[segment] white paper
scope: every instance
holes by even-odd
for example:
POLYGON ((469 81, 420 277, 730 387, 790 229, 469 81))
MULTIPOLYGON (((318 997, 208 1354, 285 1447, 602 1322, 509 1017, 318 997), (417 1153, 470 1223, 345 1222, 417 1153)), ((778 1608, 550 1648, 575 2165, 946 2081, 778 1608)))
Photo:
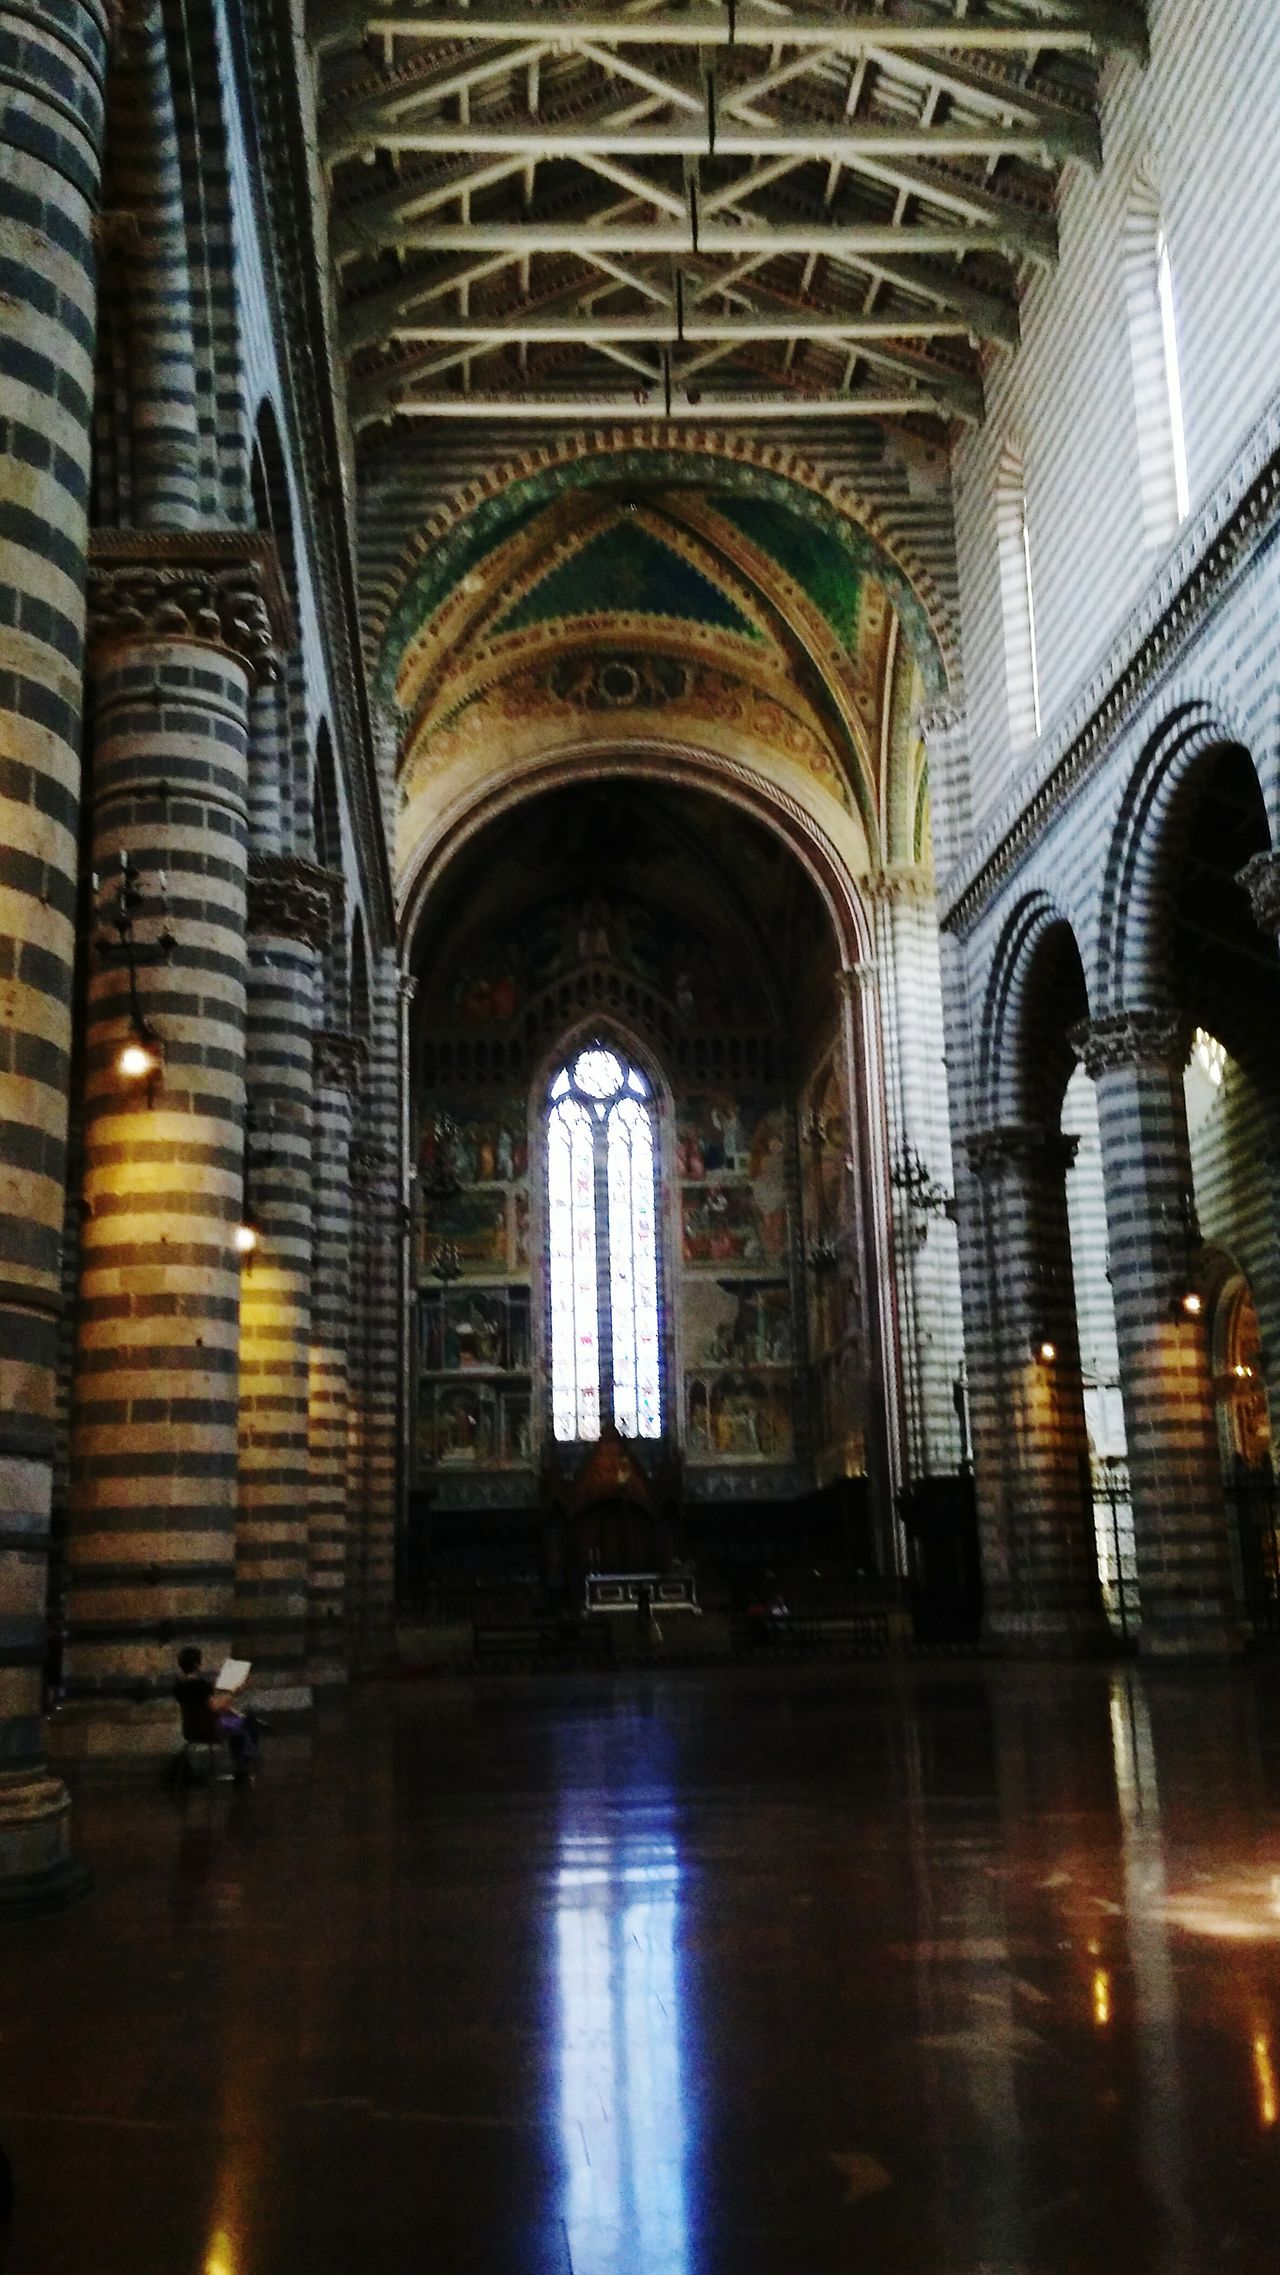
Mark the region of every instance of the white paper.
POLYGON ((240 1689, 246 1681, 251 1670, 251 1662, 228 1658, 223 1664, 215 1680, 215 1689, 217 1693, 232 1693, 240 1689))

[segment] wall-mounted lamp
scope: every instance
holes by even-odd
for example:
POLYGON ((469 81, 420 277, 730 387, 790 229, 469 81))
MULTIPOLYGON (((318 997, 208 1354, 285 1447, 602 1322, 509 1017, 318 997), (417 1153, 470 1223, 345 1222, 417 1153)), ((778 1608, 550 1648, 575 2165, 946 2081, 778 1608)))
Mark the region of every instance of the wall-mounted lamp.
POLYGON ((243 1258, 251 1258, 259 1244, 259 1230, 256 1223, 246 1210, 233 1235, 233 1245, 237 1254, 243 1258))
POLYGON ((1204 1309, 1204 1300, 1200 1293, 1192 1288, 1180 1292, 1175 1301, 1175 1312, 1183 1317, 1194 1320, 1202 1316, 1204 1309))
POLYGON ((157 1039, 139 1015, 131 1023, 129 1035, 117 1055, 115 1064, 118 1074, 129 1083, 153 1083, 159 1076, 163 1065, 162 1053, 157 1039))
MULTIPOLYGON (((164 871, 157 871, 155 899, 145 901, 141 881, 125 847, 120 850, 116 898, 110 921, 116 937, 100 936, 95 946, 101 963, 127 970, 129 997, 129 1032, 116 1057, 116 1071, 126 1083, 148 1085, 148 1102, 163 1068, 163 1049, 143 1011, 138 985, 138 970, 152 963, 169 962, 176 942, 168 921, 167 883, 164 871), (160 929, 152 941, 139 941, 135 929, 138 918, 148 916, 158 918, 160 929)), ((95 871, 91 881, 95 896, 100 882, 95 871)))
POLYGON ((1056 1360, 1058 1355, 1056 1343, 1049 1339, 1043 1339, 1035 1346, 1035 1356, 1039 1362, 1045 1365, 1052 1365, 1056 1360))

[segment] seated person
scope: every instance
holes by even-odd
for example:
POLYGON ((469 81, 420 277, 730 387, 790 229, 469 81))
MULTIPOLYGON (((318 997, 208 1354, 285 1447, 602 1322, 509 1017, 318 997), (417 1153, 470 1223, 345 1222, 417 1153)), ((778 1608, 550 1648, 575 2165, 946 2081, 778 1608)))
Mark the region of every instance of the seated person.
POLYGON ((202 1651, 190 1644, 177 1652, 179 1674, 172 1691, 179 1705, 183 1738, 189 1744, 216 1744, 225 1739, 229 1747, 237 1782, 250 1782, 260 1762, 259 1726, 251 1710, 240 1711, 233 1703, 233 1694, 217 1692, 213 1679, 202 1672, 202 1651))

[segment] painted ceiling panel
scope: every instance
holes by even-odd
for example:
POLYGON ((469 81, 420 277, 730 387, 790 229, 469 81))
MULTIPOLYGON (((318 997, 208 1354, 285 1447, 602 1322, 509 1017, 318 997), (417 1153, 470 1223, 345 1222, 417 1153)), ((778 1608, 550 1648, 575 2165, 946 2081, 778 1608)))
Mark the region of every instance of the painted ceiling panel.
POLYGON ((603 608, 622 614, 652 615, 704 624, 757 640, 760 633, 729 596, 676 551, 663 544, 650 530, 622 517, 554 565, 493 628, 493 638, 541 623, 597 613, 603 608))

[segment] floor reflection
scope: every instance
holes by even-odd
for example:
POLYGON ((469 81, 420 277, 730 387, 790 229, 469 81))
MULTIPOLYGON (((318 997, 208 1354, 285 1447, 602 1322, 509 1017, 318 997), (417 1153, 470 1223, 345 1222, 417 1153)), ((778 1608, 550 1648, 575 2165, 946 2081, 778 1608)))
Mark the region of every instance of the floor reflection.
POLYGON ((668 1824, 648 1831, 630 1823, 618 1830, 564 1829, 560 1846, 555 1921, 559 2006, 560 2123, 566 2174, 563 2211, 576 2275, 687 2275, 689 2263, 685 2181, 686 2135, 681 2053, 680 1966, 677 1946, 681 1869, 676 1837, 668 1824))

